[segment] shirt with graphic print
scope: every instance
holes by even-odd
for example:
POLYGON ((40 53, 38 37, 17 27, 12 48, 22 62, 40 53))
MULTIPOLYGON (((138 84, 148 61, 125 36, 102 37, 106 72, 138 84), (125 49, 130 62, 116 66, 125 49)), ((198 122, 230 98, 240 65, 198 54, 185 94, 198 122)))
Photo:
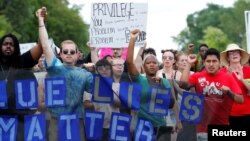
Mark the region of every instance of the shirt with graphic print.
POLYGON ((197 132, 207 132, 207 127, 209 124, 222 125, 228 125, 229 123, 228 118, 233 104, 233 100, 228 95, 223 93, 220 89, 223 85, 228 87, 232 90, 231 91, 237 94, 241 94, 241 90, 233 76, 224 72, 220 71, 213 75, 208 74, 206 71, 201 71, 203 72, 199 72, 195 73, 189 77, 189 82, 191 85, 195 85, 195 89, 197 94, 201 94, 205 95, 205 99, 204 101, 202 118, 201 122, 197 125, 197 132))

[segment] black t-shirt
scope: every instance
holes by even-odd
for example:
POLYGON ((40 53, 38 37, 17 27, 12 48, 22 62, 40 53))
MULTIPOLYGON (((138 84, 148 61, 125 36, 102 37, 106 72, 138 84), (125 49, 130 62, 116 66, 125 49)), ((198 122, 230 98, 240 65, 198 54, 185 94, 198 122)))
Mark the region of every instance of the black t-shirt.
POLYGON ((17 110, 16 108, 16 104, 15 85, 15 80, 32 79, 36 80, 36 78, 32 71, 31 72, 31 67, 38 63, 37 62, 33 60, 33 59, 29 50, 27 52, 23 54, 20 56, 20 60, 16 60, 19 68, 9 68, 4 64, 0 64, 1 68, 0 73, 0 81, 7 80, 6 83, 7 99, 8 105, 7 109, 0 109, 0 115, 18 115, 18 119, 19 118, 23 119, 23 116, 27 114, 31 114, 35 112, 34 110, 28 110, 30 109, 24 110, 17 110))
POLYGON ((7 109, 1 109, 0 111, 0 115, 18 115, 19 120, 20 118, 23 119, 23 116, 28 114, 32 114, 35 113, 35 110, 32 110, 28 109, 24 110, 16 109, 16 98, 15 85, 15 81, 18 80, 22 80, 29 79, 36 80, 36 78, 32 71, 31 70, 17 69, 10 69, 10 70, 3 72, 0 73, 0 80, 7 80, 6 82, 7 100, 7 109), (7 72, 10 75, 6 76, 7 72))

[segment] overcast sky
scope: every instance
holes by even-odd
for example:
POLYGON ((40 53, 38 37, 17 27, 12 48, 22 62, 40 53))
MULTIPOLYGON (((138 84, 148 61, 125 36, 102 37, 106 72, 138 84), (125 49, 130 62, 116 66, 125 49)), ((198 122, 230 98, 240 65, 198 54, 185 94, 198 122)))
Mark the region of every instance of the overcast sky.
MULTIPOLYGON (((177 36, 180 32, 182 30, 186 27, 186 21, 187 15, 203 9, 207 7, 207 3, 212 3, 224 6, 225 7, 231 7, 236 0, 170 0, 165 1, 161 0, 132 0, 133 3, 140 2, 148 3, 148 8, 147 31, 147 40, 148 46, 156 49, 157 54, 161 52, 159 50, 169 48, 178 49, 178 47, 172 40, 171 36, 177 36)), ((69 0, 70 3, 78 4, 82 4, 82 8, 81 15, 86 23, 90 23, 90 16, 91 2, 131 2, 131 0, 69 0)), ((160 58, 160 55, 156 56, 160 58)))

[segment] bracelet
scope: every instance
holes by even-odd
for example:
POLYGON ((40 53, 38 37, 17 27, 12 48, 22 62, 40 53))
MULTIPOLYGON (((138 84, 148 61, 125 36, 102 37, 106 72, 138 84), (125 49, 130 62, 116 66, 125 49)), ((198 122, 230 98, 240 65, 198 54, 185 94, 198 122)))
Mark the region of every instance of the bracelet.
POLYGON ((39 25, 39 28, 42 27, 46 26, 44 25, 39 25))

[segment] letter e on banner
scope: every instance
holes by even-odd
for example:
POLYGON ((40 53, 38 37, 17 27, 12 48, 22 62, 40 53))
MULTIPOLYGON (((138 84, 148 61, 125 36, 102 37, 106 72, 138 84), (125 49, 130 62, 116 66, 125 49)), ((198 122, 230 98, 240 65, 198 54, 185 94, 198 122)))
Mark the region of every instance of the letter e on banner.
POLYGON ((63 106, 65 105, 66 97, 66 89, 65 78, 45 78, 45 103, 47 107, 54 107, 63 106))
POLYGON ((154 114, 161 115, 163 116, 168 114, 168 108, 169 108, 171 92, 170 88, 167 89, 163 89, 159 87, 150 87, 149 90, 150 94, 150 98, 148 104, 148 109, 149 111, 147 112, 154 114))
POLYGON ((85 111, 85 128, 86 136, 87 140, 100 140, 102 139, 102 135, 104 120, 104 112, 99 112, 85 111))
POLYGON ((204 96, 205 95, 192 93, 185 91, 183 94, 181 103, 179 116, 180 120, 186 121, 190 122, 199 123, 202 117, 203 108, 204 100, 204 96))
POLYGON ((119 140, 122 141, 129 141, 130 139, 130 128, 131 116, 126 114, 123 114, 112 112, 110 124, 109 136, 109 140, 111 141, 115 141, 119 140))

